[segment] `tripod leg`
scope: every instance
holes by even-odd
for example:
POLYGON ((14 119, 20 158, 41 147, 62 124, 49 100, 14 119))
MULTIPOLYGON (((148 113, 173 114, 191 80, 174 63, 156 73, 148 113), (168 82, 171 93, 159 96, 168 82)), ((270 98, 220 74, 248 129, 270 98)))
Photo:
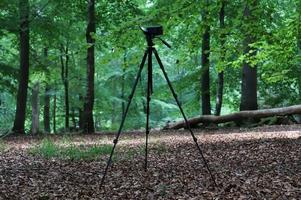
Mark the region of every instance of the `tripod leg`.
POLYGON ((148 141, 150 130, 149 124, 150 112, 150 102, 151 98, 150 98, 152 91, 152 47, 150 48, 148 48, 148 72, 147 89, 147 102, 146 119, 146 136, 145 153, 145 163, 144 167, 145 171, 147 171, 148 161, 148 141))
POLYGON ((208 163, 203 154, 203 152, 199 144, 198 145, 198 141, 189 124, 186 116, 183 110, 179 101, 176 93, 172 86, 172 85, 165 70, 161 60, 156 49, 154 49, 154 53, 160 67, 162 71, 170 89, 177 104, 183 117, 185 121, 186 126, 191 134, 191 135, 202 158, 207 169, 214 184, 217 188, 217 184, 209 167, 208 163))
POLYGON ((118 131, 116 135, 116 137, 113 142, 113 144, 114 144, 110 154, 110 156, 107 163, 103 176, 101 181, 100 188, 104 184, 105 178, 107 174, 108 169, 111 164, 112 160, 112 157, 114 153, 114 151, 118 142, 122 129, 126 118, 130 105, 134 95, 138 82, 141 76, 141 73, 143 69, 144 65, 145 64, 148 53, 146 50, 143 58, 138 72, 137 75, 134 85, 132 89, 126 109, 122 117, 121 123, 118 131))

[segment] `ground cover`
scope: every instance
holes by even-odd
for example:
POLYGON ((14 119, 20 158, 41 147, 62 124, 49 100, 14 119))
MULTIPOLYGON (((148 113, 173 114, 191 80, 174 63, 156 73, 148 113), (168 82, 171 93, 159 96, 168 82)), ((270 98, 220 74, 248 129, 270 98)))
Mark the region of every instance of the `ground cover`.
POLYGON ((144 134, 140 132, 125 133, 121 138, 114 157, 114 161, 103 188, 99 187, 102 174, 110 148, 114 134, 55 136, 45 138, 39 137, 15 137, 7 138, 0 142, 0 199, 301 199, 301 126, 273 126, 264 128, 250 129, 238 129, 195 131, 205 155, 208 160, 219 187, 215 188, 191 139, 190 135, 185 131, 156 131, 151 134, 149 158, 149 169, 146 173, 143 169, 144 151, 144 134))

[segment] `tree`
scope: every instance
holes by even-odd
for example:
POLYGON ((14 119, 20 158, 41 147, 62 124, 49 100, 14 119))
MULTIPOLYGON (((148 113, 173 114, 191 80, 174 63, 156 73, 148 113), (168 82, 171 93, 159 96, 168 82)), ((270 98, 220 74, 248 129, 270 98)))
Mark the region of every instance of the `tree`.
POLYGON ((95 61, 95 57, 94 53, 95 49, 95 35, 96 31, 95 18, 95 0, 88 0, 88 23, 86 31, 86 40, 89 46, 87 50, 87 91, 85 99, 84 108, 84 116, 83 120, 84 120, 83 124, 84 132, 88 133, 92 133, 95 131, 94 126, 93 114, 94 98, 94 83, 95 61))
POLYGON ((67 44, 66 48, 62 45, 61 44, 60 52, 61 70, 61 77, 64 87, 64 93, 65 99, 64 97, 65 103, 65 128, 68 132, 69 128, 69 106, 70 108, 69 103, 69 43, 67 40, 67 44))
POLYGON ((121 116, 123 116, 125 112, 125 105, 126 107, 125 102, 126 102, 125 99, 125 83, 126 85, 125 80, 125 70, 128 66, 126 65, 128 65, 127 56, 127 50, 125 49, 123 50, 125 51, 124 56, 122 68, 121 86, 121 97, 120 97, 122 101, 121 111, 121 116))
MULTIPOLYGON (((221 30, 220 37, 220 49, 221 54, 220 58, 220 62, 225 63, 225 36, 226 38, 225 31, 225 1, 223 0, 221 0, 221 6, 219 14, 220 32, 221 30)), ((215 115, 219 116, 221 112, 222 105, 223 99, 224 79, 224 69, 222 69, 218 74, 218 82, 216 98, 216 104, 215 115)))
POLYGON ((14 133, 23 134, 25 133, 25 125, 26 109, 27 95, 29 76, 29 4, 28 0, 21 0, 19 1, 20 23, 20 28, 19 32, 20 36, 20 62, 19 79, 19 83, 17 95, 17 102, 16 111, 13 129, 12 129, 14 133))
POLYGON ((247 57, 252 57, 256 55, 256 50, 249 45, 255 42, 255 32, 253 23, 256 23, 256 15, 255 11, 258 5, 257 0, 252 0, 246 2, 245 8, 243 13, 245 26, 246 26, 244 40, 243 42, 244 54, 246 57, 243 64, 242 76, 241 93, 240 111, 247 110, 254 110, 258 109, 257 98, 257 66, 251 64, 247 57))
POLYGON ((209 71, 210 65, 209 61, 210 53, 210 27, 208 19, 209 19, 209 4, 208 0, 206 0, 206 5, 203 12, 203 16, 204 30, 202 38, 202 66, 201 85, 202 105, 202 114, 205 115, 209 115, 211 114, 210 93, 210 76, 209 71))
POLYGON ((39 133, 39 100, 39 82, 35 82, 32 89, 32 120, 31 133, 34 135, 39 133))
MULTIPOLYGON (((61 1, 41 1, 30 3, 30 68, 29 79, 31 83, 40 82, 40 90, 43 95, 41 108, 45 132, 53 131, 55 126, 57 130, 74 126, 88 133, 99 127, 103 130, 112 130, 118 127, 131 85, 137 71, 136 65, 141 62, 141 56, 146 40, 136 24, 161 24, 164 28, 164 37, 175 49, 171 51, 155 40, 167 71, 188 117, 196 116, 203 112, 208 114, 213 111, 215 115, 226 114, 236 111, 241 105, 241 109, 257 109, 257 100, 263 109, 299 104, 301 91, 300 64, 301 41, 300 30, 300 1, 258 1, 253 0, 237 1, 215 0, 217 1, 159 0, 146 2, 146 0, 76 1, 67 0, 61 1), (95 11, 90 10, 94 3, 95 11), (98 24, 96 33, 95 22, 98 24), (42 53, 43 49, 48 55, 42 53), (252 98, 254 103, 249 103, 252 98), (99 48, 101 52, 95 52, 99 48), (95 16, 90 15, 95 12, 95 16)), ((18 87, 25 86, 17 77, 28 76, 19 69, 18 53, 19 47, 15 45, 20 43, 20 57, 25 58, 24 49, 16 26, 19 22, 18 1, 2 0, 0 4, 0 82, 1 98, 0 117, 1 127, 10 128, 6 123, 14 120, 16 100, 15 96, 23 97, 17 101, 30 109, 30 101, 26 102, 24 92, 29 89, 19 89, 24 93, 17 95, 18 87)), ((155 66, 154 71, 154 90, 159 91, 152 96, 154 107, 158 107, 150 122, 159 126, 181 117, 168 90, 164 90, 166 83, 160 76, 161 71, 155 66)), ((125 129, 138 129, 144 126, 144 107, 145 93, 139 89, 125 124, 125 129)), ((31 114, 27 113, 25 122, 25 130, 30 129, 31 114)), ((19 105, 16 123, 23 121, 19 105)), ((142 73, 141 83, 144 87, 145 73, 142 73)))
POLYGON ((53 104, 52 117, 53 131, 55 134, 56 132, 56 116, 57 102, 57 97, 55 93, 53 99, 53 104))
MULTIPOLYGON (((51 88, 48 82, 48 80, 46 80, 45 90, 44 99, 44 117, 44 131, 48 133, 50 133, 51 129, 50 128, 50 92, 51 88)), ((46 48, 44 48, 44 54, 45 60, 47 60, 48 54, 48 49, 46 48)), ((47 69, 47 65, 45 61, 45 65, 47 69)), ((48 73, 47 72, 46 77, 48 73)))

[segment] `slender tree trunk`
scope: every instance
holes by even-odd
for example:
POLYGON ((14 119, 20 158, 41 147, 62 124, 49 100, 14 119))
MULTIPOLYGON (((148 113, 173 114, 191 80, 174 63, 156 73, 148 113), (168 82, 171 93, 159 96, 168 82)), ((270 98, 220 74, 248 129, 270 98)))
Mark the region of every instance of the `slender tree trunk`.
POLYGON ((53 98, 53 111, 52 115, 53 119, 53 132, 56 133, 56 109, 57 105, 56 100, 57 102, 57 98, 56 93, 53 98))
MULTIPOLYGON (((50 133, 51 132, 50 123, 50 90, 51 90, 50 86, 48 82, 46 82, 44 98, 44 130, 46 133, 50 133)), ((44 50, 44 56, 46 60, 48 56, 48 50, 46 47, 44 50)), ((47 79, 46 81, 48 81, 47 79)))
MULTIPOLYGON (((123 73, 122 78, 121 85, 122 83, 121 88, 121 95, 122 103, 121 107, 122 115, 120 116, 123 116, 125 112, 125 77, 123 73)), ((124 74, 124 71, 123 72, 124 74)))
POLYGON ((51 131, 50 126, 50 93, 49 95, 50 91, 50 86, 47 84, 46 83, 44 98, 44 131, 48 133, 52 132, 51 131))
POLYGON ((61 48, 61 57, 60 55, 61 61, 61 76, 63 83, 64 87, 65 105, 65 130, 68 131, 69 131, 70 126, 69 125, 69 118, 70 114, 69 103, 69 82, 68 78, 69 74, 69 57, 68 53, 69 53, 68 47, 68 43, 66 49, 64 49, 63 45, 61 48), (64 56, 65 58, 65 63, 64 60, 64 56))
POLYGON ((35 135, 39 133, 39 83, 37 83, 39 82, 35 83, 32 89, 32 121, 31 132, 34 136, 35 135))
MULTIPOLYGON (((69 107, 69 85, 68 80, 66 80, 64 85, 65 101, 65 127, 66 131, 69 131, 70 126, 69 123, 70 110, 69 107)), ((68 66, 65 67, 68 68, 68 66)))
POLYGON ((19 0, 20 23, 20 28, 19 32, 20 36, 20 62, 19 79, 19 83, 17 96, 17 100, 16 111, 13 129, 13 132, 19 134, 24 134, 25 132, 25 122, 26 112, 27 92, 28 88, 29 70, 29 4, 28 0, 19 0))
MULTIPOLYGON (((79 116, 78 115, 79 119, 78 124, 80 130, 83 130, 83 111, 79 106, 78 110, 79 116)), ((82 95, 80 93, 79 97, 79 101, 81 102, 85 101, 82 99, 84 99, 82 95)))
MULTIPOLYGON (((117 105, 115 100, 113 100, 112 102, 112 106, 111 121, 112 125, 115 123, 116 119, 116 111, 118 112, 118 110, 116 110, 116 104, 117 105)), ((113 92, 116 91, 118 91, 116 86, 115 81, 112 81, 111 85, 112 87, 113 92)), ((114 94, 113 95, 114 97, 114 94)))
POLYGON ((122 108, 122 115, 120 116, 123 116, 125 112, 125 72, 127 65, 127 52, 125 49, 124 58, 124 62, 122 68, 122 73, 121 88, 121 93, 122 105, 121 110, 122 108))
POLYGON ((210 28, 208 20, 208 14, 209 16, 208 9, 209 4, 207 1, 207 7, 204 12, 203 17, 205 25, 205 28, 202 39, 202 70, 201 85, 202 105, 202 114, 205 115, 210 115, 211 113, 210 94, 210 76, 209 71, 210 65, 209 61, 210 51, 210 28))
POLYGON ((216 106, 215 115, 218 116, 221 114, 221 110, 223 101, 223 97, 224 83, 224 71, 222 71, 218 73, 218 85, 217 89, 216 106))
POLYGON ((73 107, 71 110, 71 116, 73 128, 73 130, 76 130, 77 128, 76 129, 77 125, 75 115, 75 110, 73 107))
POLYGON ((114 124, 116 120, 116 103, 113 99, 112 106, 111 121, 112 124, 114 124))
MULTIPOLYGON (((243 64, 242 76, 241 95, 241 100, 240 109, 241 111, 246 110, 256 110, 258 109, 257 98, 257 66, 251 66, 249 62, 245 61, 243 64)), ((245 36, 244 43, 243 41, 244 50, 244 54, 247 55, 252 56, 250 57, 255 56, 256 52, 250 46, 254 41, 254 35, 251 35, 250 30, 247 30, 245 36)), ((257 1, 256 0, 252 0, 251 3, 247 3, 244 12, 244 16, 245 20, 247 23, 247 25, 250 25, 252 21, 255 23, 253 20, 250 20, 255 17, 253 16, 252 15, 252 9, 257 5, 257 1)))
MULTIPOLYGON (((221 2, 221 7, 219 15, 220 27, 221 34, 220 35, 221 51, 221 55, 220 60, 221 58, 222 63, 224 63, 225 57, 225 35, 224 31, 225 27, 225 1, 223 0, 221 2)), ((218 73, 218 83, 216 99, 216 104, 215 115, 218 116, 220 115, 222 106, 223 99, 224 81, 224 69, 218 73)))
POLYGON ((84 125, 83 123, 84 128, 84 132, 89 133, 94 133, 95 131, 93 118, 94 96, 94 81, 95 61, 95 57, 94 53, 95 49, 95 43, 94 34, 96 33, 95 16, 95 0, 88 0, 88 25, 86 31, 86 40, 87 42, 90 46, 87 51, 87 92, 84 105, 84 125))

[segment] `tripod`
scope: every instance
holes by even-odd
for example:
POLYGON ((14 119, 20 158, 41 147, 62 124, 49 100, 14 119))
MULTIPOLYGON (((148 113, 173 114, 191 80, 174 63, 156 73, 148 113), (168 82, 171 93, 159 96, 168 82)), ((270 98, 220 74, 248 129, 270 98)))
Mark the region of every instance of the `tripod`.
MULTIPOLYGON (((146 112, 146 130, 145 151, 144 170, 147 171, 148 163, 148 142, 150 130, 149 124, 150 106, 151 97, 153 90, 152 73, 153 69, 152 62, 152 55, 154 54, 157 61, 170 89, 173 96, 176 102, 185 121, 186 126, 189 131, 198 150, 200 154, 206 168, 207 169, 214 184, 217 188, 217 184, 214 178, 210 169, 207 161, 204 156, 201 148, 195 135, 192 130, 185 114, 178 99, 176 92, 174 90, 166 72, 157 51, 154 47, 153 39, 155 38, 154 35, 146 34, 146 37, 148 46, 145 52, 136 77, 125 111, 122 117, 121 123, 119 129, 113 142, 113 147, 110 154, 100 185, 101 187, 104 183, 107 173, 112 161, 112 157, 114 153, 117 144, 124 124, 130 105, 134 96, 137 85, 141 77, 141 73, 145 64, 147 58, 148 58, 147 79, 147 96, 146 101, 147 99, 146 112)), ((167 47, 171 48, 169 44, 160 38, 159 38, 167 47)))

